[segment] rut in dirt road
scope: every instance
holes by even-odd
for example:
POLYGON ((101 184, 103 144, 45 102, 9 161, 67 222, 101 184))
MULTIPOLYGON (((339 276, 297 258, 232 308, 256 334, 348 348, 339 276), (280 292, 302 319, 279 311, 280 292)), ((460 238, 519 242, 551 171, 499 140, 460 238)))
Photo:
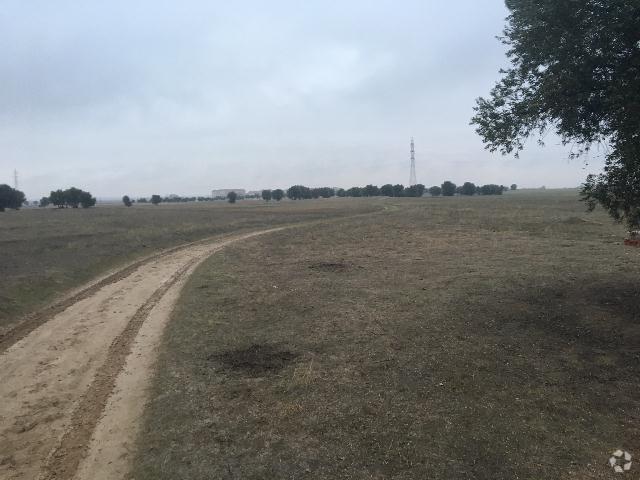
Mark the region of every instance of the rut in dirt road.
MULTIPOLYGON (((123 270, 125 274, 113 275, 113 281, 93 288, 5 350, 0 357, 0 478, 9 480, 28 479, 74 479, 83 458, 88 455, 92 437, 135 342, 139 332, 149 317, 153 318, 145 334, 159 340, 159 331, 165 324, 181 286, 196 266, 216 251, 230 243, 281 229, 272 229, 214 241, 193 244, 150 259, 123 270)), ((101 466, 93 464, 87 471, 92 472, 88 478, 99 476, 101 466)), ((136 372, 140 379, 148 378, 149 371, 136 372)), ((146 348, 146 355, 153 354, 153 348, 146 348)), ((109 478, 109 473, 102 471, 104 478, 109 478)))

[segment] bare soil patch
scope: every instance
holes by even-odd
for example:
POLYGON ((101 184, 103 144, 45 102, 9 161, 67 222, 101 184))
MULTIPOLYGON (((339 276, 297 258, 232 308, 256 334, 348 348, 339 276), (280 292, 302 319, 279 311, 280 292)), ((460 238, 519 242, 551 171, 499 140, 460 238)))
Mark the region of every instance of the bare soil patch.
POLYGON ((315 263, 309 266, 310 269, 318 271, 327 272, 337 272, 335 273, 343 272, 353 267, 347 263, 341 262, 318 262, 320 263, 315 263))
POLYGON ((273 345, 268 345, 254 344, 246 348, 235 349, 216 354, 210 356, 209 359, 219 362, 225 370, 249 376, 256 377, 271 373, 277 373, 294 360, 298 355, 284 348, 273 345))

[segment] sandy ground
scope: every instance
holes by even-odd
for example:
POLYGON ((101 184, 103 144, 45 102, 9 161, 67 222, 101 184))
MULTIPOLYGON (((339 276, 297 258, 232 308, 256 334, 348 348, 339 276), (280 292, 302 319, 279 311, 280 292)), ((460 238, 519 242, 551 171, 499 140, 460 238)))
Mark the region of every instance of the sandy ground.
POLYGON ((0 357, 0 479, 103 479, 126 478, 129 464, 129 449, 137 432, 139 418, 144 408, 145 396, 162 332, 185 281, 200 262, 229 243, 272 231, 266 230, 215 241, 197 243, 154 257, 122 275, 114 275, 112 283, 106 282, 82 296, 7 348, 0 357))

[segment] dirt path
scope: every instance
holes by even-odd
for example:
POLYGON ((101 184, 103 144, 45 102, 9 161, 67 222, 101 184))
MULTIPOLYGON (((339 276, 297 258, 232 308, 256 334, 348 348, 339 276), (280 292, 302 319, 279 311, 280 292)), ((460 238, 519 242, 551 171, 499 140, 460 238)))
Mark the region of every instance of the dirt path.
POLYGON ((5 343, 0 360, 0 479, 72 479, 123 478, 128 467, 128 448, 137 431, 137 421, 144 407, 144 397, 159 340, 183 284, 199 263, 229 243, 277 230, 272 229, 236 236, 221 240, 194 244, 158 255, 117 272, 83 289, 42 324, 16 337, 12 345, 5 343))

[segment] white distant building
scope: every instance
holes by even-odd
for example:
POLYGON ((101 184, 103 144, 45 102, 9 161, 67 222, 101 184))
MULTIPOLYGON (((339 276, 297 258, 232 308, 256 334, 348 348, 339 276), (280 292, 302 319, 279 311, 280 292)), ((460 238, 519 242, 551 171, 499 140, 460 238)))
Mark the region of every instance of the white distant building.
POLYGON ((225 197, 232 191, 241 196, 243 196, 247 193, 245 189, 242 189, 238 188, 240 189, 224 189, 212 190, 211 195, 212 198, 221 197, 225 197))

